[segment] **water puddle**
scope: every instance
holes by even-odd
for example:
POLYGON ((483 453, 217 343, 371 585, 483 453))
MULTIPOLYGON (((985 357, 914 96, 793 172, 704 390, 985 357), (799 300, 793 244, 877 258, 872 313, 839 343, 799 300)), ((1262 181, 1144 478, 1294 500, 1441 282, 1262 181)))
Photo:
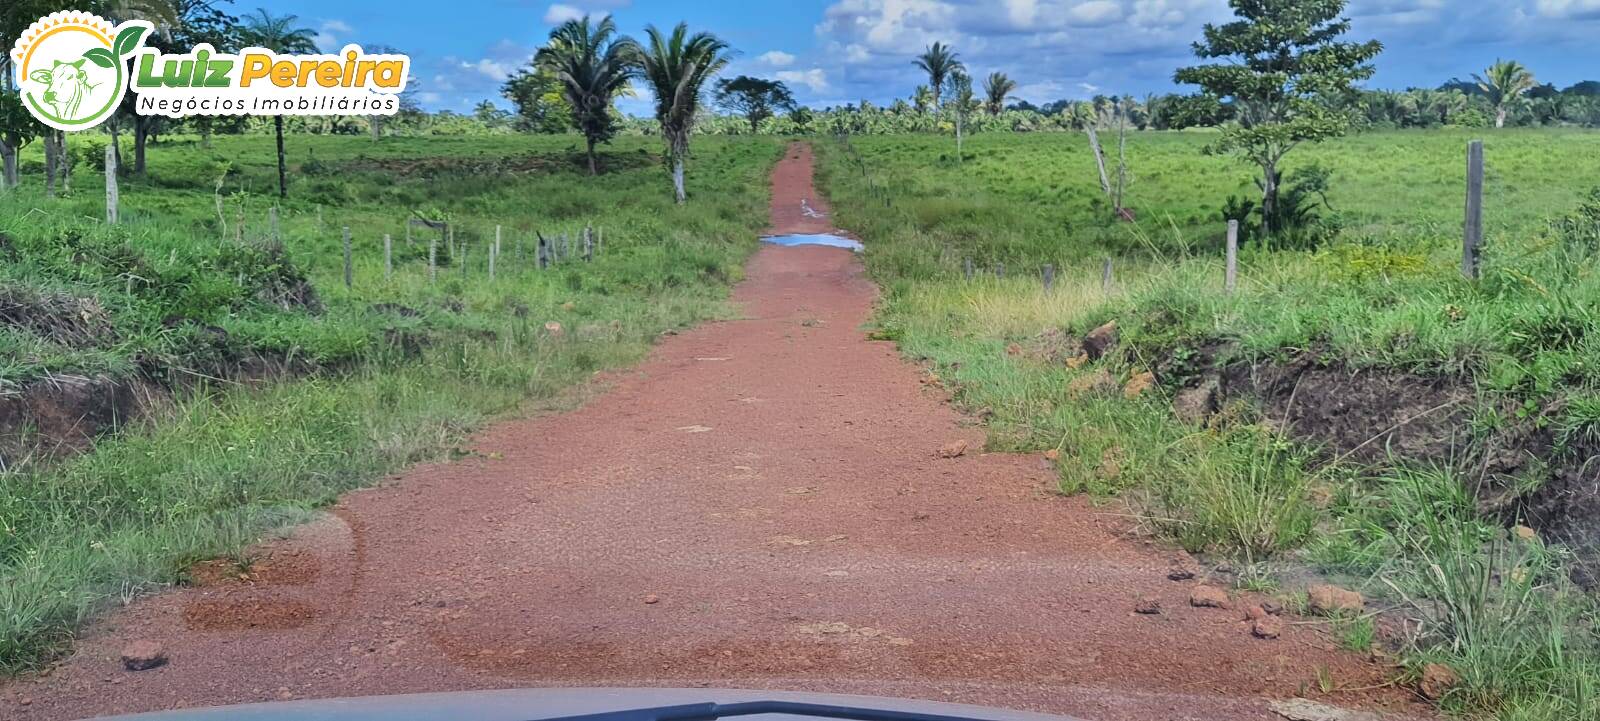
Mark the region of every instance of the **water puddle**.
POLYGON ((849 249, 855 252, 861 252, 863 248, 862 244, 855 240, 831 234, 789 234, 791 235, 763 236, 761 241, 785 246, 817 245, 849 249))

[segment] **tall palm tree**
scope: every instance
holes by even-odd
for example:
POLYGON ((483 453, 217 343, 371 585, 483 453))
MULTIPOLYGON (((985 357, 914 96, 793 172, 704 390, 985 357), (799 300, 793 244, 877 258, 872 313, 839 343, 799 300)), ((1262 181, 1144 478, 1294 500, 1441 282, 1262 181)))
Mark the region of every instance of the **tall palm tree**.
POLYGON ((983 88, 986 98, 985 106, 990 115, 999 115, 1003 110, 1006 99, 1016 90, 1018 84, 1002 72, 993 72, 983 81, 983 88))
POLYGON ((728 44, 710 33, 701 32, 690 35, 686 23, 680 22, 670 34, 663 34, 653 25, 646 28, 647 42, 638 60, 641 75, 655 95, 655 113, 673 165, 673 180, 677 203, 685 203, 684 168, 695 117, 700 107, 702 88, 707 81, 725 68, 731 59, 728 44))
POLYGON ((539 68, 556 76, 562 84, 562 94, 572 109, 573 123, 586 138, 588 164, 591 175, 598 175, 596 144, 608 142, 616 133, 617 123, 611 112, 613 99, 625 91, 638 72, 637 61, 641 49, 632 38, 616 36, 616 25, 610 17, 605 17, 595 26, 587 15, 580 19, 569 20, 551 32, 548 44, 537 52, 534 62, 539 68))
POLYGON ((1515 61, 1504 61, 1498 60, 1481 75, 1474 74, 1473 78, 1495 108, 1496 112, 1496 128, 1503 128, 1509 109, 1522 101, 1524 94, 1537 85, 1533 75, 1526 67, 1515 61))
POLYGON ((928 74, 930 81, 929 86, 933 96, 933 107, 939 107, 941 92, 952 72, 965 68, 952 48, 939 42, 935 42, 912 62, 928 74))
MULTIPOLYGON (((243 17, 240 31, 243 44, 249 47, 259 47, 281 54, 318 52, 314 39, 315 33, 311 28, 297 27, 298 19, 295 15, 273 16, 264 9, 258 9, 256 13, 243 17)), ((274 120, 278 167, 279 191, 280 197, 286 197, 286 156, 284 148, 284 123, 282 115, 275 115, 274 120)))

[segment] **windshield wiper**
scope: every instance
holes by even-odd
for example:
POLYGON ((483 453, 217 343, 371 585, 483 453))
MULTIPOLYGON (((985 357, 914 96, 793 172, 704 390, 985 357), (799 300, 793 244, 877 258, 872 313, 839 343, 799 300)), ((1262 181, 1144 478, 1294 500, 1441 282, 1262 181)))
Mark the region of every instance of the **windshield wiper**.
POLYGON ((767 700, 721 704, 713 702, 632 709, 549 718, 539 721, 712 721, 723 718, 767 714, 784 714, 853 721, 992 721, 991 719, 876 708, 785 701, 767 700))

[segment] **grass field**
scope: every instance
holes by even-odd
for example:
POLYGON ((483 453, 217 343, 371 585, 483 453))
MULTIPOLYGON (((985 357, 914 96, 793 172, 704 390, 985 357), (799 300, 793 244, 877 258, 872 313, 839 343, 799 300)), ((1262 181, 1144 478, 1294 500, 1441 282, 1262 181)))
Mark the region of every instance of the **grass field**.
MULTIPOLYGON (((866 239, 868 267, 886 291, 876 331, 930 366, 964 406, 988 419, 993 449, 1057 452, 1064 492, 1126 493, 1149 528, 1192 550, 1236 558, 1241 586, 1271 589, 1306 566, 1341 578, 1424 622, 1421 632, 1382 640, 1416 672, 1427 662, 1445 662, 1464 679, 1442 702, 1451 710, 1510 719, 1597 718, 1600 656, 1594 603, 1566 579, 1567 548, 1509 533, 1499 519, 1481 517, 1475 491, 1486 482, 1469 457, 1410 458, 1398 449, 1373 448, 1381 462, 1360 465, 1318 451, 1316 439, 1298 438, 1249 403, 1231 402, 1202 423, 1177 418, 1172 399, 1211 367, 1279 367, 1292 362, 1400 376, 1403 384, 1459 388, 1467 403, 1461 433, 1476 450, 1498 429, 1527 426, 1551 434, 1550 459, 1581 453, 1600 428, 1600 330, 1592 313, 1600 294, 1595 261, 1600 248, 1600 133, 1574 131, 1483 133, 1488 161, 1484 279, 1470 284, 1459 273, 1466 134, 1396 132, 1361 135, 1296 151, 1289 169, 1317 163, 1332 172, 1315 248, 1288 250, 1249 244, 1242 250, 1239 293, 1222 292, 1222 207, 1229 195, 1255 195, 1249 167, 1202 153, 1204 133, 1136 134, 1130 138, 1128 206, 1137 210, 1138 224, 1114 220, 1084 138, 1074 134, 977 136, 958 161, 951 139, 933 136, 861 137, 819 144, 838 223, 866 239), (1119 323, 1120 350, 1098 363, 1064 363, 1056 349, 1113 318, 1119 323), (1153 390, 1130 399, 1123 384, 1145 370, 1157 371, 1153 390), (1044 293, 1039 272, 1047 263, 1058 269, 1055 289, 1044 293), (1114 284, 1100 282, 1104 258, 1113 259, 1114 284), (980 275, 963 279, 968 259, 980 275)), ((1362 651, 1374 642, 1371 620, 1343 621, 1333 629, 1362 651)), ((1535 462, 1525 476, 1509 480, 1518 492, 1533 491, 1545 466, 1535 462)), ((1307 397, 1301 404, 1361 403, 1353 398, 1307 397)))
POLYGON ((620 139, 606 157, 610 171, 597 181, 581 173, 575 139, 561 137, 438 139, 290 138, 294 178, 288 202, 277 203, 271 137, 231 137, 206 150, 180 137, 154 146, 148 179, 123 180, 123 225, 104 227, 102 177, 80 167, 65 198, 46 201, 37 185, 0 199, 0 237, 14 262, 0 263, 0 287, 10 319, 0 330, 0 387, 15 394, 64 372, 150 378, 178 389, 170 406, 83 455, 51 463, 11 457, 0 480, 0 664, 11 671, 33 667, 63 647, 82 619, 113 600, 178 578, 192 560, 239 553, 259 534, 398 467, 450 452, 472 427, 500 413, 558 403, 597 370, 637 361, 661 332, 724 314, 725 293, 766 221, 766 175, 781 150, 775 139, 697 139, 688 206, 676 206, 653 139, 620 139), (541 271, 533 264, 533 232, 574 236, 587 224, 603 230, 603 246, 591 264, 572 257, 541 271), (426 243, 406 247, 402 222, 413 211, 452 221, 463 255, 442 246, 438 282, 428 281, 426 243), (256 359, 291 369, 291 376, 242 390, 229 375, 256 359), (341 228, 353 233, 353 289, 344 288, 341 228), (503 227, 503 254, 491 283, 486 252, 497 225, 503 227), (396 245, 395 276, 385 280, 381 248, 385 232, 396 245), (268 237, 267 208, 280 204, 281 248, 268 237), (303 303, 302 280, 315 290, 317 303, 303 303))

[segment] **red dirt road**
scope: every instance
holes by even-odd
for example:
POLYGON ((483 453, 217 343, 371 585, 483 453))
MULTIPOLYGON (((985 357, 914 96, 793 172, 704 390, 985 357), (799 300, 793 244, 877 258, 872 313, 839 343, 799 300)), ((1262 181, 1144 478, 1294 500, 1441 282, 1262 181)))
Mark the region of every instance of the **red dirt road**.
MULTIPOLYGON (((248 582, 215 572, 211 583, 143 599, 89 630, 72 657, 47 676, 0 686, 0 719, 34 720, 275 699, 554 685, 707 685, 911 696, 1072 714, 1087 719, 1268 719, 1264 701, 1316 690, 1319 668, 1347 688, 1378 684, 1377 671, 1309 625, 1290 625, 1279 640, 1255 640, 1239 612, 1187 606, 1192 582, 1167 581, 1171 552, 1119 535, 1119 521, 1080 499, 1053 496, 1053 474, 1038 457, 982 454, 982 431, 967 426, 887 343, 869 342, 861 329, 876 295, 854 254, 841 249, 762 247, 735 294, 746 316, 666 338, 645 364, 611 377, 612 388, 575 412, 501 423, 478 436, 473 459, 417 467, 380 488, 349 494, 327 518, 274 545, 248 582), (165 643, 171 663, 143 673, 121 670, 117 650, 135 638, 165 643), (1163 615, 1134 615, 1134 604, 1146 595, 1160 598, 1163 615), (961 458, 941 459, 937 449, 960 438, 973 448, 961 458)), ((829 221, 802 215, 799 200, 827 212, 812 189, 810 148, 797 144, 774 173, 774 230, 826 231, 829 221)), ((1333 696, 1330 701, 1371 705, 1373 698, 1333 696)))

